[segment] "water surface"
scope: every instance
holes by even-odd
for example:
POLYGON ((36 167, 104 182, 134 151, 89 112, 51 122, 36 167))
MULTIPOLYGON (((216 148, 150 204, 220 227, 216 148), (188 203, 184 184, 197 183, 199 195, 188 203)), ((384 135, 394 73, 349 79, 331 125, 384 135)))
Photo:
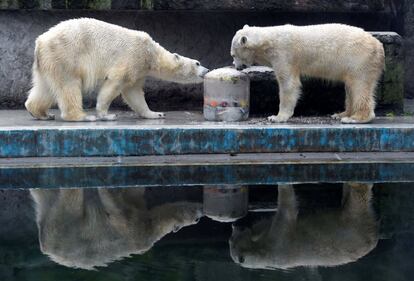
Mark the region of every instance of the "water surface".
POLYGON ((412 280, 414 256, 414 191, 412 183, 388 183, 347 182, 339 183, 264 185, 198 185, 182 187, 97 188, 13 189, 0 189, 0 280, 238 280, 412 280))

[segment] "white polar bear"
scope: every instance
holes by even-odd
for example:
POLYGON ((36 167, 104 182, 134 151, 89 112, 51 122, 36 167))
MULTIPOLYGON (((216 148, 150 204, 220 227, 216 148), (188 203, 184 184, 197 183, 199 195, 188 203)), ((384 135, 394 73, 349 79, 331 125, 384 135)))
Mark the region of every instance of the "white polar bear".
POLYGON ((273 218, 265 219, 249 228, 242 230, 237 227, 233 228, 232 236, 229 242, 231 256, 234 261, 244 267, 249 268, 272 269, 287 269, 302 266, 314 267, 319 266, 336 266, 353 262, 366 255, 376 247, 379 238, 377 221, 371 203, 373 184, 345 183, 343 187, 343 209, 334 209, 326 211, 312 212, 298 217, 298 208, 293 186, 289 185, 282 185, 278 187, 278 209, 273 218))
POLYGON ((344 123, 366 123, 371 121, 375 116, 374 110, 375 106, 374 94, 376 86, 384 68, 384 50, 382 44, 370 34, 359 28, 340 24, 324 24, 322 25, 298 26, 288 25, 269 27, 252 27, 246 26, 237 32, 232 40, 231 51, 236 68, 240 69, 246 66, 250 66, 255 63, 273 67, 279 86, 279 94, 280 102, 278 115, 267 117, 271 122, 285 122, 293 115, 296 104, 301 92, 301 86, 300 75, 335 81, 341 81, 345 83, 346 97, 345 112, 332 115, 333 118, 338 118, 344 123))
POLYGON ((183 227, 196 224, 202 215, 202 206, 200 203, 184 202, 186 201, 165 203, 161 205, 150 207, 145 198, 145 188, 128 188, 122 189, 99 188, 95 189, 30 189, 35 204, 36 216, 41 251, 57 263, 69 267, 88 269, 93 269, 98 266, 105 266, 112 262, 134 254, 144 254, 159 240, 172 231, 176 232, 183 227))
POLYGON ((69 121, 96 121, 96 116, 87 116, 82 107, 82 92, 89 92, 100 87, 97 99, 96 109, 99 120, 113 120, 117 117, 113 114, 108 114, 108 109, 114 98, 121 94, 126 103, 136 112, 145 118, 163 118, 165 114, 151 111, 148 107, 144 96, 143 87, 146 76, 151 76, 157 78, 180 83, 199 83, 203 81, 202 77, 208 72, 198 61, 171 53, 154 41, 147 33, 128 29, 93 19, 83 18, 61 22, 37 38, 35 47, 33 71, 33 85, 25 105, 27 109, 35 118, 44 120, 53 119, 53 115, 46 113, 56 101, 61 112, 62 119, 69 121))

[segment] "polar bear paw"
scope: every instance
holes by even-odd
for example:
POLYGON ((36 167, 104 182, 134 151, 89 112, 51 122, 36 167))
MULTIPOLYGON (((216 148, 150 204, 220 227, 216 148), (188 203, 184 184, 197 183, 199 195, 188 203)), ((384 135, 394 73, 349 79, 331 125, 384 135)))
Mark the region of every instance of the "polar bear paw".
POLYGON ((81 121, 89 122, 93 122, 97 121, 97 117, 94 115, 86 115, 81 121))
POLYGON ((272 115, 267 118, 267 120, 271 122, 276 123, 286 122, 289 118, 288 116, 279 115, 275 116, 277 115, 272 115))
POLYGON ((343 118, 348 117, 348 113, 347 112, 343 112, 341 113, 336 113, 332 115, 331 114, 331 118, 335 119, 340 120, 343 118))
POLYGON ((103 121, 113 121, 117 120, 117 115, 115 114, 107 114, 103 115, 99 115, 99 119, 103 121))
POLYGON ((50 120, 54 120, 55 119, 55 115, 53 114, 47 113, 46 115, 38 117, 37 119, 46 121, 50 120))
POLYGON ((155 112, 151 111, 146 113, 141 116, 147 119, 161 119, 165 118, 165 113, 159 112, 155 112))

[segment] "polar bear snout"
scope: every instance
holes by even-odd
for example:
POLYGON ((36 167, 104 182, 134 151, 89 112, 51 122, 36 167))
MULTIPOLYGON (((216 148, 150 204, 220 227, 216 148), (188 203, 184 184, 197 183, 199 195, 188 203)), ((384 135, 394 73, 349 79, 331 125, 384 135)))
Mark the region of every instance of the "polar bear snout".
POLYGON ((202 78, 204 78, 204 77, 210 70, 202 66, 199 66, 198 69, 198 76, 202 78))
POLYGON ((235 66, 238 71, 239 69, 239 71, 244 69, 248 67, 246 66, 248 65, 242 64, 241 65, 235 66))
POLYGON ((245 63, 240 59, 239 59, 235 56, 233 56, 233 65, 238 71, 239 69, 239 71, 244 69, 248 67, 249 66, 245 63))

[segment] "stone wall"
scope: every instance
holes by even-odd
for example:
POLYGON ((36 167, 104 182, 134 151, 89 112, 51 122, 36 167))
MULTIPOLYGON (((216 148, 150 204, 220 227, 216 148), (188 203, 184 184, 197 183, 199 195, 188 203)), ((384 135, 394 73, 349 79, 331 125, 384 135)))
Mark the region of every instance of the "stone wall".
POLYGON ((384 4, 385 0, 270 0, 247 0, 243 1, 233 0, 190 0, 112 0, 15 0, 0 0, 0 8, 5 9, 85 9, 100 10, 117 9, 150 10, 241 10, 258 11, 271 10, 316 12, 314 11, 334 12, 379 11, 386 10, 389 6, 384 4))
MULTIPOLYGON (((264 11, 253 12, 245 11, 209 11, 203 12, 191 11, 91 11, 55 10, 51 11, 35 10, 0 10, 0 108, 22 108, 25 99, 30 86, 31 68, 33 57, 33 51, 35 38, 52 26, 63 20, 78 17, 91 17, 134 29, 146 31, 157 41, 172 52, 176 52, 199 60, 210 69, 216 68, 231 64, 232 60, 229 53, 231 39, 235 32, 245 24, 263 26, 289 23, 296 24, 302 24, 337 22, 345 23, 363 27, 368 30, 386 31, 390 29, 391 19, 387 13, 366 12, 348 13, 308 13, 264 11)), ((150 107, 156 110, 180 110, 199 109, 202 105, 202 85, 194 85, 182 86, 175 84, 151 80, 145 85, 150 107)), ((85 104, 90 107, 94 105, 94 97, 85 97, 85 104)), ((116 100, 114 106, 124 106, 121 100, 116 100)))
POLYGON ((410 98, 414 98, 414 66, 413 68, 414 62, 414 1, 410 1, 406 0, 404 8, 401 10, 404 12, 402 16, 401 12, 397 15, 404 18, 404 26, 403 33, 405 41, 405 49, 406 51, 405 58, 406 68, 405 66, 406 79, 405 88, 406 96, 410 98))

